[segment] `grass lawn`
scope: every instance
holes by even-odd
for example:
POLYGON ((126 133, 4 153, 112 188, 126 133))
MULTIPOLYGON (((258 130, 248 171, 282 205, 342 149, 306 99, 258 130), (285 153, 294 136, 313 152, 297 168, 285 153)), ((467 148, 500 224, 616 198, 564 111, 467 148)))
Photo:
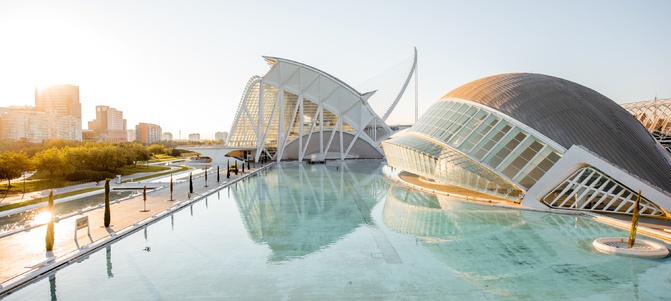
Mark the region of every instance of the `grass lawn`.
MULTIPOLYGON (((49 181, 50 176, 48 172, 40 171, 25 181, 25 192, 31 192, 49 189, 59 188, 77 184, 85 183, 87 181, 79 181, 73 182, 66 180, 62 174, 56 175, 55 173, 49 181)), ((144 173, 149 172, 154 173, 158 173, 171 169, 165 166, 143 165, 138 165, 136 166, 130 165, 123 168, 118 168, 116 172, 111 172, 114 174, 125 175, 129 175, 137 173, 144 173)), ((23 193, 24 191, 23 181, 19 180, 11 181, 11 187, 7 187, 7 183, 0 184, 0 194, 14 194, 23 193)), ((158 176, 153 174, 142 178, 148 178, 158 176)))

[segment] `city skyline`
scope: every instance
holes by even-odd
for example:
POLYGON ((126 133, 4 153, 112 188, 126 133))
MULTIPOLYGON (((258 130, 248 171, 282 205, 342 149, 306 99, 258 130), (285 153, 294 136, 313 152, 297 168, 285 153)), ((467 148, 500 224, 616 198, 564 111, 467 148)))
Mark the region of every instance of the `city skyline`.
MULTIPOLYGON (((450 90, 481 77, 510 72, 542 73, 580 83, 621 104, 671 96, 669 69, 671 62, 665 52, 671 43, 666 37, 671 36, 671 21, 666 17, 671 10, 671 3, 662 1, 635 3, 605 1, 538 3, 532 1, 498 2, 482 1, 466 3, 446 2, 340 2, 328 5, 296 0, 282 5, 260 1, 221 3, 136 2, 126 1, 84 3, 72 1, 2 1, 0 5, 0 40, 4 46, 0 54, 0 107, 34 105, 34 88, 47 85, 74 84, 79 86, 83 123, 94 119, 96 105, 107 105, 122 111, 130 126, 143 122, 157 124, 177 138, 178 134, 200 133, 203 139, 213 139, 215 132, 229 131, 238 103, 250 76, 265 74, 269 68, 261 56, 270 55, 302 62, 325 71, 355 87, 412 55, 413 46, 419 51, 419 114, 450 90)), ((389 124, 413 122, 414 108, 413 82, 389 120, 389 124)))

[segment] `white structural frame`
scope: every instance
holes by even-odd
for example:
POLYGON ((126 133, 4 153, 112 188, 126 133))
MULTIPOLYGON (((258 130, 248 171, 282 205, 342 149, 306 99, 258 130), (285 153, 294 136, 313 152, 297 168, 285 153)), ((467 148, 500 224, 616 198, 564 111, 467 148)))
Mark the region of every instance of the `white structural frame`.
MULTIPOLYGON (((394 132, 371 108, 366 100, 375 92, 360 93, 340 80, 324 72, 310 66, 293 61, 274 57, 264 57, 272 67, 264 77, 253 76, 248 82, 239 105, 227 142, 228 147, 255 147, 255 158, 257 162, 264 153, 273 160, 292 159, 303 161, 309 156, 316 160, 353 158, 380 158, 384 156, 379 143, 394 132)), ((400 94, 386 113, 391 112, 400 98, 400 94)), ((407 85, 407 81, 400 93, 402 94, 407 85)))
MULTIPOLYGON (((585 167, 590 167, 599 171, 602 176, 608 177, 608 180, 613 181, 632 192, 641 191, 641 196, 658 206, 664 210, 664 217, 669 217, 669 211, 671 211, 671 196, 660 188, 655 186, 616 166, 581 146, 573 145, 537 182, 537 183, 528 190, 522 202, 522 205, 535 208, 544 209, 550 207, 542 200, 551 193, 564 182, 571 179, 574 174, 585 167)), ((582 208, 565 208, 561 206, 556 206, 557 209, 577 210, 631 214, 625 210, 621 212, 622 207, 614 208, 614 210, 605 210, 588 208, 580 206, 582 208)), ((620 198, 621 204, 633 203, 633 200, 620 198)), ((591 187, 590 190, 604 189, 605 185, 598 187, 591 187)), ((597 191, 607 195, 610 191, 597 191)), ((650 216, 663 216, 656 213, 650 216)))

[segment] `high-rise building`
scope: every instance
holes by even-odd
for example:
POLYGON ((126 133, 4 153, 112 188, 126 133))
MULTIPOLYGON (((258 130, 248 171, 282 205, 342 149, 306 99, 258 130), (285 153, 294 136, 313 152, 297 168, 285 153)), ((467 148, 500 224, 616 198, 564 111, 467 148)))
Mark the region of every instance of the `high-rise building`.
POLYGON ((11 139, 15 140, 26 139, 27 141, 39 143, 54 139, 77 140, 81 140, 81 133, 80 120, 75 117, 71 116, 56 115, 36 110, 32 107, 11 107, 0 114, 0 139, 11 139))
POLYGON ((128 129, 127 132, 127 141, 130 142, 136 141, 137 137, 136 138, 136 133, 135 129, 128 129))
POLYGON ((200 134, 198 133, 193 133, 189 134, 189 141, 200 141, 200 134))
POLYGON ((220 140, 225 142, 228 137, 228 132, 216 132, 215 135, 215 140, 218 141, 220 140))
POLYGON ((101 141, 117 143, 128 141, 126 129, 126 121, 123 117, 123 112, 107 106, 99 105, 96 108, 96 119, 88 123, 88 128, 99 134, 101 141))
POLYGON ((162 134, 162 140, 168 141, 172 141, 173 140, 173 136, 171 132, 166 132, 162 134))
POLYGON ((135 132, 136 130, 136 140, 142 143, 148 144, 160 141, 162 134, 162 130, 160 126, 155 124, 145 123, 139 123, 136 127, 135 132))
POLYGON ((81 104, 79 98, 79 87, 74 85, 56 85, 39 88, 35 88, 35 110, 56 116, 70 116, 76 118, 77 122, 76 131, 74 134, 75 139, 71 140, 82 140, 82 135, 81 104))

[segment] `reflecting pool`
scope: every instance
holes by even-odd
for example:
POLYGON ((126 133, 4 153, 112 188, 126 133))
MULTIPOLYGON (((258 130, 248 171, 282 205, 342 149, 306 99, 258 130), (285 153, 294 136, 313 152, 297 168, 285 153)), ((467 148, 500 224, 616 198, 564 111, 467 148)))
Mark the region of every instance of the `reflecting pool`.
POLYGON ((408 190, 390 182, 382 175, 384 168, 380 161, 347 161, 320 165, 289 163, 278 165, 211 195, 74 263, 44 277, 6 296, 2 300, 77 300, 110 299, 132 300, 271 299, 349 299, 517 300, 521 299, 572 300, 614 299, 619 300, 651 300, 667 298, 671 293, 671 259, 652 260, 602 255, 591 248, 591 241, 602 236, 626 236, 628 232, 597 223, 584 217, 505 209, 462 202, 408 190))
MULTIPOLYGON (((45 201, 44 206, 5 216, 0 217, 0 233, 10 231, 21 227, 30 225, 38 214, 47 211, 47 206, 45 201)), ((80 210, 84 210, 95 207, 104 203, 104 194, 98 194, 80 198, 75 200, 55 204, 53 209, 55 216, 63 216, 80 210)), ((130 196, 134 192, 128 191, 112 191, 110 194, 110 200, 111 202, 130 196)))

